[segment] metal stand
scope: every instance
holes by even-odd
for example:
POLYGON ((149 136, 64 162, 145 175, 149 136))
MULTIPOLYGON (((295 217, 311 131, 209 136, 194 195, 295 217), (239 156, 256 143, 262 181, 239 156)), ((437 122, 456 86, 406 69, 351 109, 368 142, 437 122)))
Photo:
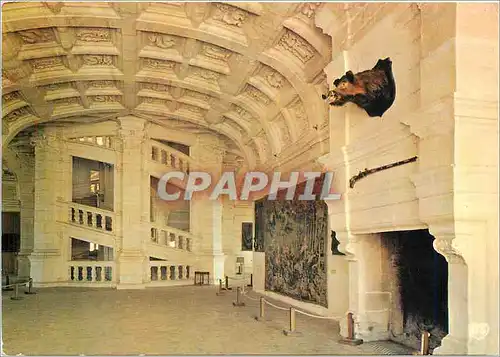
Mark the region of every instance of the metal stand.
POLYGON ((24 291, 26 292, 24 293, 29 295, 32 294, 36 294, 36 292, 32 291, 33 286, 33 282, 32 278, 30 278, 28 284, 28 291, 24 291))
POLYGON ((254 318, 258 321, 263 321, 265 316, 265 301, 264 297, 260 297, 259 315, 254 318))
POLYGON ((219 288, 217 293, 216 294, 217 296, 221 296, 224 295, 224 291, 225 289, 223 287, 222 279, 219 279, 219 288))
POLYGON ((247 287, 253 287, 253 274, 250 274, 250 284, 247 285, 247 287))
POLYGON ((420 355, 429 355, 429 342, 430 334, 428 331, 424 331, 423 333, 422 331, 421 349, 420 353, 422 354, 420 355))
POLYGON ((283 330, 284 335, 289 336, 296 335, 300 335, 296 330, 296 317, 295 308, 291 307, 290 306, 289 319, 289 330, 283 330))
POLYGON ((19 284, 16 283, 14 286, 14 296, 11 297, 12 300, 22 300, 23 298, 19 296, 19 284))
POLYGON ((347 337, 338 341, 343 344, 354 345, 359 345, 363 343, 363 340, 359 339, 356 339, 354 333, 354 325, 353 314, 349 312, 347 315, 347 317, 348 337, 347 337))
POLYGON ((229 287, 229 277, 227 276, 225 276, 225 290, 231 290, 233 289, 229 287))
POLYGON ((428 355, 430 354, 429 347, 429 343, 430 333, 427 331, 423 331, 421 337, 421 347, 419 352, 414 352, 413 355, 428 355))
POLYGON ((238 307, 245 306, 245 303, 241 301, 241 288, 239 287, 237 287, 236 293, 236 302, 233 302, 233 306, 238 307))

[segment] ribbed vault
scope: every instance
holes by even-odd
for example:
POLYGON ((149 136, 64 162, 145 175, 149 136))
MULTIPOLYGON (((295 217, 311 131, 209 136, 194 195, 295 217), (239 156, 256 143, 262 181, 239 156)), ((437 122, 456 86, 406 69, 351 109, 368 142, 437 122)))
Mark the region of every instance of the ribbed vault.
POLYGON ((293 143, 310 140, 310 136, 326 130, 328 108, 319 96, 327 87, 323 69, 331 59, 331 39, 314 25, 315 12, 321 4, 316 3, 72 3, 25 2, 3 4, 2 91, 4 145, 21 131, 42 123, 76 123, 106 120, 125 114, 133 114, 168 127, 209 132, 221 137, 233 159, 244 159, 249 166, 266 165, 287 153, 293 143))

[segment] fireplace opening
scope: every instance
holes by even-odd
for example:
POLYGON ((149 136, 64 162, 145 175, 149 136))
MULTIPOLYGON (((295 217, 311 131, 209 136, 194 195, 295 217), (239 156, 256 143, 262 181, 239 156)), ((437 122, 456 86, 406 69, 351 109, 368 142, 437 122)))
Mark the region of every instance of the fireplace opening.
POLYGON ((433 249, 434 237, 426 230, 416 230, 414 231, 386 232, 382 236, 383 243, 387 248, 389 266, 387 272, 389 276, 389 289, 393 296, 391 309, 390 326, 391 339, 415 349, 419 349, 422 332, 427 330, 430 334, 429 346, 431 351, 440 345, 442 338, 448 334, 448 265, 444 257, 433 249))

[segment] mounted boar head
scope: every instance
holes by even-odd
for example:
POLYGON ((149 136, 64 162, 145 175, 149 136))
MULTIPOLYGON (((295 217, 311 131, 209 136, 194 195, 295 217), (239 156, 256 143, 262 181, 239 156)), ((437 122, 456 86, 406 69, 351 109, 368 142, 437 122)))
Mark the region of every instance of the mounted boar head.
POLYGON ((333 82, 334 88, 327 93, 322 95, 323 99, 328 100, 329 104, 335 106, 342 106, 348 102, 354 103, 365 110, 370 117, 382 116, 385 112, 394 102, 396 93, 396 88, 392 70, 392 62, 389 57, 383 60, 379 59, 376 65, 372 69, 360 72, 355 74, 351 71, 347 71, 345 75, 337 79, 333 82))

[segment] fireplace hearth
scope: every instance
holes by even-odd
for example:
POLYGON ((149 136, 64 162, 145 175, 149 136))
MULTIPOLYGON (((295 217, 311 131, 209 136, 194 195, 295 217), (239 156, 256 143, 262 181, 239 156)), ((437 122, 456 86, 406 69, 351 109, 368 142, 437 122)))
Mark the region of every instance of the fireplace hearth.
POLYGON ((386 247, 389 259, 386 268, 386 280, 387 289, 391 292, 392 300, 389 333, 391 339, 413 348, 418 349, 420 345, 421 335, 424 330, 430 332, 430 339, 429 346, 431 350, 440 346, 442 338, 448 333, 448 265, 444 257, 435 251, 433 247, 434 237, 426 230, 390 232, 382 233, 382 245, 386 247))

